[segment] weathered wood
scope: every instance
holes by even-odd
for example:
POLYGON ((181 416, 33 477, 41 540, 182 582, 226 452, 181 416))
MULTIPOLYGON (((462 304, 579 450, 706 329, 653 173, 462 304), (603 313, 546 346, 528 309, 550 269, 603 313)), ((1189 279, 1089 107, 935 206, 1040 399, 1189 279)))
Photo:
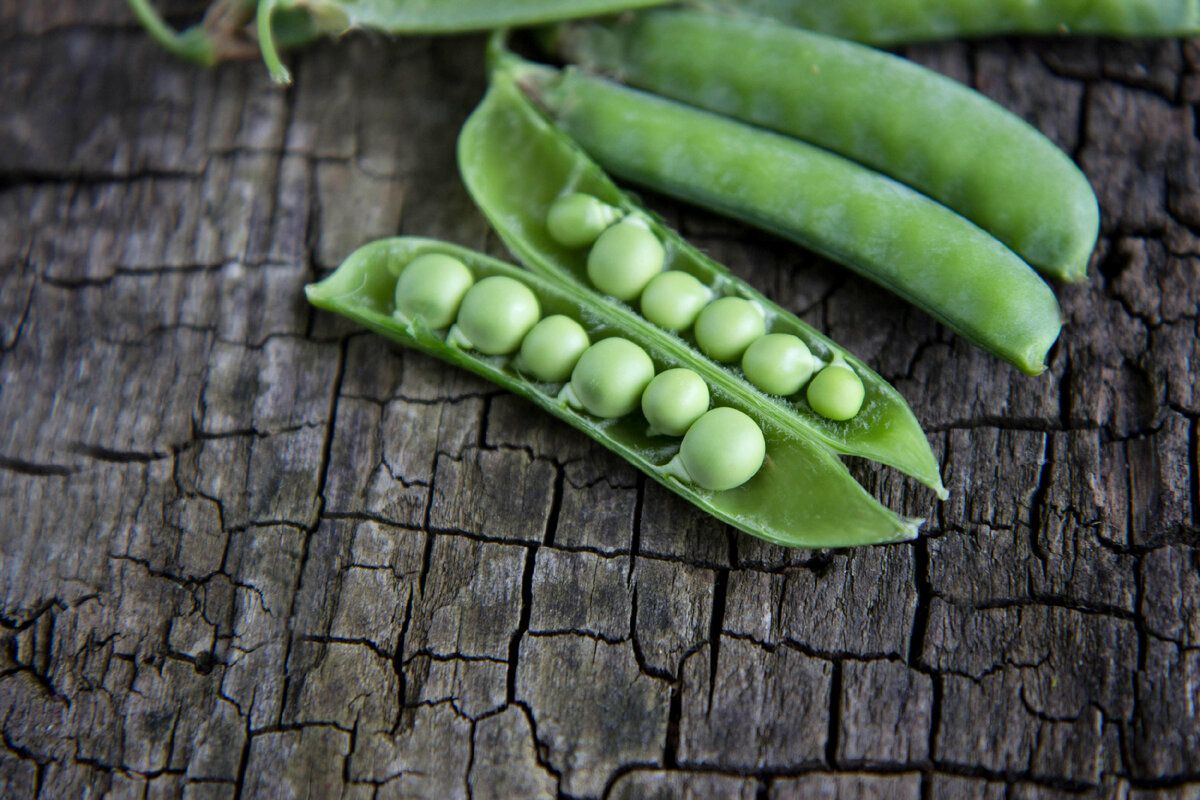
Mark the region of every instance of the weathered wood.
POLYGON ((1104 232, 1086 284, 1059 288, 1067 324, 1046 376, 1030 380, 952 337, 927 317, 815 257, 735 224, 653 196, 650 203, 704 248, 870 362, 903 391, 930 432, 953 496, 944 503, 885 469, 855 463, 855 474, 899 511, 930 517, 923 538, 907 545, 842 552, 788 551, 732 532, 521 400, 306 306, 300 289, 365 241, 399 232, 434 236, 501 253, 454 173, 454 136, 483 89, 482 39, 350 37, 298 55, 294 89, 273 88, 259 63, 205 71, 172 61, 135 27, 122 2, 0 2, 0 784, 4 797, 617 798, 1200 798, 1200 381, 1200 140, 1200 49, 1196 43, 1010 39, 909 48, 910 56, 978 88, 1030 120, 1080 161, 1102 200, 1104 232))

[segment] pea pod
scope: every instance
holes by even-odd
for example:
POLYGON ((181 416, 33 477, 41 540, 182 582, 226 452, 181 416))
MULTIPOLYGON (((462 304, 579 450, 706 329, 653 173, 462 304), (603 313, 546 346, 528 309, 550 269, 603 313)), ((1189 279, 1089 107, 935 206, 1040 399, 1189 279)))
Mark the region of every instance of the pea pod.
POLYGON ((942 205, 881 174, 821 148, 719 115, 629 88, 569 68, 560 71, 507 56, 496 60, 555 122, 608 172, 782 235, 855 270, 920 307, 969 340, 1032 375, 1043 372, 1045 356, 1061 330, 1061 316, 1054 294, 1027 264, 987 232, 942 205))
MULTIPOLYGON (((1082 281, 1099 232, 1099 205, 1087 179, 1070 158, 1029 124, 978 92, 905 59, 858 44, 762 20, 672 9, 633 14, 605 23, 566 23, 554 32, 558 50, 569 60, 612 75, 633 86, 783 133, 833 151, 890 176, 943 203, 984 228, 1045 275, 1069 281, 1082 281)), ((838 3, 822 3, 821 8, 842 8, 838 3)))
POLYGON ((171 28, 154 7, 152 0, 126 0, 132 12, 149 34, 167 50, 184 59, 208 66, 227 60, 247 57, 257 49, 253 42, 256 35, 271 76, 278 82, 290 83, 290 75, 280 57, 279 50, 301 45, 328 35, 339 35, 351 29, 372 29, 394 34, 422 34, 488 30, 505 26, 532 25, 664 4, 670 0, 471 0, 214 0, 202 23, 178 32, 171 28), (257 23, 251 33, 250 22, 257 23))
MULTIPOLYGON (((898 516, 878 503, 854 480, 840 460, 827 449, 797 436, 778 407, 725 381, 711 384, 713 403, 724 412, 736 411, 752 419, 764 437, 766 460, 747 482, 733 489, 708 490, 680 477, 680 440, 652 434, 640 413, 602 420, 561 400, 561 384, 540 382, 519 369, 516 354, 489 356, 457 345, 447 331, 431 329, 420 317, 396 316, 396 286, 403 269, 421 255, 448 255, 467 265, 477 286, 484 280, 501 278, 518 283, 534 294, 542 314, 567 316, 581 324, 593 342, 621 336, 646 352, 658 371, 678 368, 698 370, 698 358, 669 346, 666 338, 631 325, 627 316, 616 312, 613 307, 582 295, 575 286, 560 284, 460 247, 424 239, 394 238, 369 244, 351 254, 331 276, 305 288, 309 300, 316 306, 342 314, 395 341, 474 372, 527 399, 616 452, 658 482, 722 520, 748 533, 788 546, 835 547, 895 541, 915 537, 920 521, 898 516)), ((690 445, 691 472, 718 484, 724 477, 721 464, 706 452, 705 441, 690 445)), ((713 427, 718 419, 709 413, 706 426, 713 427)))
MULTIPOLYGON (((515 84, 514 73, 502 69, 493 73, 490 91, 465 124, 459 139, 459 167, 468 190, 512 252, 528 267, 542 275, 571 282, 581 296, 595 297, 584 251, 557 243, 546 227, 547 212, 558 196, 574 192, 586 193, 646 223, 666 250, 666 276, 681 272, 690 275, 715 293, 748 300, 765 311, 768 332, 795 335, 824 363, 842 359, 861 377, 867 391, 862 411, 849 422, 834 422, 817 415, 803 397, 771 398, 752 387, 737 371, 707 360, 693 368, 711 385, 723 385, 726 391, 756 395, 758 404, 774 409, 780 425, 794 431, 794 435, 845 454, 860 456, 891 465, 913 476, 945 496, 937 464, 924 434, 904 399, 889 384, 839 346, 776 305, 685 242, 618 189, 604 172, 560 130, 547 121, 515 84)), ((632 327, 661 342, 662 347, 680 361, 696 354, 692 342, 653 324, 629 307, 614 302, 611 307, 632 327)))
POLYGON ((989 0, 985 2, 964 2, 960 0, 751 0, 699 0, 701 6, 751 14, 845 38, 881 46, 912 42, 1014 33, 1051 35, 1082 34, 1120 37, 1159 37, 1188 36, 1200 33, 1200 3, 1195 0, 989 0))
POLYGON ((531 25, 663 4, 670 0, 505 0, 501 2, 494 0, 259 0, 257 19, 264 60, 276 82, 290 82, 290 75, 282 63, 272 38, 273 20, 277 11, 300 11, 312 18, 314 30, 339 33, 352 29, 370 29, 395 34, 425 34, 488 30, 500 27, 531 25))

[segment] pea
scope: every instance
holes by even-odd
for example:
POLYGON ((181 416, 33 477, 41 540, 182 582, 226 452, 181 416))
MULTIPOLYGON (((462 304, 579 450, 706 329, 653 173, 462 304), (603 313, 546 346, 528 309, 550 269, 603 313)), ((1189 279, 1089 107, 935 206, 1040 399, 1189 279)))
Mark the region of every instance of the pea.
POLYGON ((506 276, 492 276, 483 279, 470 288, 462 300, 452 338, 458 344, 491 355, 508 354, 517 349, 525 335, 540 318, 540 306, 533 292, 521 282, 506 276))
POLYGON ((848 420, 857 415, 862 406, 865 395, 864 385, 858 375, 850 368, 844 364, 835 363, 820 371, 811 382, 807 391, 808 402, 817 413, 829 419, 840 421, 848 420))
POLYGON ((626 219, 604 231, 596 241, 587 258, 587 274, 593 285, 600 291, 624 301, 629 301, 637 297, 651 279, 662 271, 665 255, 662 245, 643 221, 635 219, 626 219))
POLYGON ((696 278, 687 272, 672 270, 656 275, 646 286, 641 297, 640 305, 643 317, 665 329, 678 332, 691 328, 700 312, 712 299, 712 292, 696 278))
POLYGON ((722 407, 707 412, 690 427, 683 439, 678 457, 687 474, 698 486, 713 491, 722 491, 738 487, 754 476, 762 466, 765 458, 765 441, 761 429, 748 415, 735 409, 722 407))
POLYGON ((544 318, 531 329, 522 342, 519 354, 519 367, 541 381, 555 383, 567 380, 580 357, 589 347, 590 341, 587 333, 580 324, 568 316, 555 314, 544 318))
POLYGON ((468 268, 459 260, 450 256, 437 253, 427 253, 414 258, 402 271, 395 287, 395 311, 407 319, 422 319, 431 329, 440 329, 448 326, 454 321, 463 298, 474 282, 473 276, 468 268))
POLYGON ((582 354, 573 370, 569 387, 573 396, 583 408, 593 415, 603 418, 612 418, 629 414, 637 408, 643 392, 654 377, 654 366, 650 358, 640 346, 624 338, 613 337, 596 342, 582 354))
POLYGON ((765 334, 765 322, 763 314, 755 304, 740 297, 723 297, 711 303, 702 310, 697 319, 694 331, 697 343, 705 354, 720 362, 736 362, 751 343, 765 334))
POLYGON ((579 193, 572 193, 557 198, 551 205, 547 215, 547 228, 550 235, 557 243, 570 248, 579 248, 592 244, 603 231, 609 227, 621 217, 621 211, 590 195, 579 193))
POLYGON ((815 369, 822 363, 814 357, 804 342, 794 334, 766 334, 755 341, 747 348, 742 360, 742 367, 747 379, 757 388, 769 394, 785 396, 796 393, 811 377, 815 369))
POLYGON ((653 378, 642 395, 641 402, 642 411, 655 431, 672 436, 682 436, 696 420, 707 411, 710 399, 709 387, 698 374, 690 369, 676 368, 664 371, 653 378))

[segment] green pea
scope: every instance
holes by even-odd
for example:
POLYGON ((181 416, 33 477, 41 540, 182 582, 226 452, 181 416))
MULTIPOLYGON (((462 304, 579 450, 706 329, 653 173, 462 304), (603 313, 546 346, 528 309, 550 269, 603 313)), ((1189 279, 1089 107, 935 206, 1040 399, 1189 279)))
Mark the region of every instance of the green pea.
POLYGON ((761 429, 748 415, 735 409, 722 407, 707 412, 689 428, 682 441, 678 457, 680 464, 694 483, 710 491, 722 491, 738 487, 755 476, 765 460, 765 441, 761 429))
POLYGON ((769 394, 785 396, 796 393, 812 376, 815 369, 821 366, 821 362, 813 356, 806 344, 795 335, 779 333, 762 336, 749 345, 742 359, 742 367, 747 379, 757 388, 769 394))
POLYGON ((483 279, 470 288, 462 300, 456 324, 451 332, 451 339, 461 346, 472 348, 489 355, 508 354, 517 349, 526 334, 540 318, 540 306, 533 292, 521 282, 506 276, 492 276, 483 279))
POLYGON ((840 421, 848 420, 857 415, 862 406, 865 395, 864 385, 858 375, 850 368, 844 364, 834 363, 819 372, 812 380, 807 390, 807 401, 817 413, 831 420, 840 421))
POLYGON ((630 301, 638 296, 650 280, 662 271, 665 255, 662 245, 643 221, 635 219, 626 219, 604 231, 596 241, 587 258, 587 274, 593 285, 600 291, 624 301, 630 301))
POLYGON ((612 418, 629 414, 637 408, 642 394, 654 376, 653 362, 640 346, 624 338, 613 337, 596 342, 582 354, 574 368, 569 386, 568 402, 573 398, 583 408, 593 415, 603 418, 612 418))
POLYGON ((720 362, 736 362, 751 343, 765 334, 765 321, 762 313, 756 305, 740 297, 723 297, 711 303, 702 310, 697 319, 694 331, 697 343, 705 354, 720 362))
POLYGON ((572 193, 558 198, 552 203, 547 215, 547 228, 550 235, 557 243, 570 248, 579 248, 592 244, 600 234, 620 218, 622 214, 620 210, 590 195, 579 193, 572 193))
POLYGON ((463 298, 474 282, 473 274, 461 261, 451 256, 435 253, 428 253, 419 256, 408 263, 401 273, 395 287, 395 311, 408 320, 421 319, 432 329, 446 328, 454 321, 463 298))
POLYGON ((555 383, 567 380, 579 359, 589 346, 590 340, 584 328, 575 320, 564 315, 550 315, 538 322, 525 337, 521 345, 519 356, 519 367, 541 381, 555 383))
POLYGON ((643 413, 654 430, 672 436, 682 436, 708 409, 710 398, 708 386, 697 373, 689 369, 676 368, 667 370, 654 377, 642 394, 641 403, 643 413))
POLYGON ((665 329, 678 332, 691 328, 700 312, 712 300, 712 292, 692 274, 677 270, 670 270, 657 275, 646 285, 640 300, 642 314, 648 320, 665 329))

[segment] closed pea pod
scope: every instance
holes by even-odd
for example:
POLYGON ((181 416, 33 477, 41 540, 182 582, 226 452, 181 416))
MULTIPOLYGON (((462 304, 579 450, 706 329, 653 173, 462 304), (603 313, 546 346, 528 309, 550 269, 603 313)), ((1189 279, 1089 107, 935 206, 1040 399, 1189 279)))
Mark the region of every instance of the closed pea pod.
POLYGON ((518 367, 544 382, 561 382, 567 380, 579 359, 590 345, 588 334, 580 324, 568 316, 558 314, 544 317, 524 336, 519 353, 518 367))
POLYGON ((562 72, 509 60, 507 68, 518 74, 521 86, 598 162, 618 175, 778 233, 858 271, 920 307, 969 340, 1033 375, 1045 370, 1044 358, 1061 330, 1060 311, 1052 290, 1012 251, 973 223, 904 185, 835 154, 782 135, 568 69, 562 72))
MULTIPOLYGON (((693 247, 625 195, 566 135, 538 112, 516 84, 517 70, 507 68, 511 56, 494 52, 495 61, 504 68, 494 71, 490 91, 463 128, 458 149, 460 171, 468 190, 506 244, 531 270, 556 280, 569 281, 582 296, 596 291, 587 275, 586 259, 576 251, 564 250, 545 230, 545 212, 554 199, 568 192, 586 193, 643 219, 665 247, 667 260, 661 280, 672 272, 686 273, 704 288, 705 299, 716 294, 739 296, 766 310, 771 321, 770 332, 796 335, 824 362, 840 355, 862 378, 866 391, 865 405, 852 426, 833 422, 815 413, 804 400, 760 399, 778 409, 777 423, 794 435, 842 453, 878 460, 907 472, 944 494, 935 457, 912 412, 896 390, 833 341, 774 304, 693 247)), ((677 361, 694 356, 695 347, 626 307, 614 305, 614 311, 648 336, 662 337, 663 345, 677 361)), ((707 361, 691 367, 717 394, 758 392, 735 372, 707 361)))
POLYGON ((644 415, 654 431, 673 436, 682 436, 694 422, 708 410, 710 395, 708 387, 697 373, 689 369, 677 368, 667 370, 655 376, 642 394, 641 407, 644 415))
POLYGON ((473 348, 490 355, 510 354, 518 348, 526 334, 540 318, 540 307, 534 294, 522 283, 506 276, 491 276, 476 283, 467 291, 460 306, 457 321, 450 333, 451 340, 463 347, 473 348))
MULTIPOLYGON (((316 0, 257 0, 257 9, 250 0, 243 7, 253 10, 263 58, 273 79, 284 84, 292 78, 282 62, 274 36, 278 18, 283 18, 292 41, 279 44, 299 43, 330 34, 340 35, 351 29, 371 29, 397 34, 423 34, 489 30, 502 27, 531 25, 660 4, 668 0, 506 0, 502 2, 487 0, 316 0)), ((136 8, 149 9, 148 0, 128 0, 136 8)), ((160 35, 160 40, 167 44, 173 37, 160 35)), ((204 28, 188 29, 204 36, 204 28)))
MULTIPOLYGON (((1029 124, 980 93, 906 59, 854 43, 766 21, 673 9, 628 15, 610 23, 571 23, 558 30, 560 49, 571 60, 617 76, 630 85, 761 126, 831 150, 901 181, 962 214, 989 232, 1046 275, 1069 281, 1082 280, 1099 232, 1099 205, 1086 177, 1067 155, 1029 124)), ((955 3, 966 15, 977 15, 976 4, 955 3)), ((843 9, 844 3, 822 3, 821 7, 843 9)))
POLYGON ((531 25, 579 17, 598 15, 664 3, 670 0, 444 0, 228 0, 215 4, 203 22, 176 33, 155 9, 151 0, 126 0, 134 15, 152 37, 169 51, 182 58, 211 67, 222 60, 245 57, 251 50, 245 39, 258 38, 264 60, 273 79, 286 83, 292 80, 281 59, 279 49, 299 46, 329 35, 341 35, 352 29, 370 29, 394 34, 437 33, 490 30, 501 27, 531 25))
POLYGON ((496 28, 527 26, 557 20, 601 15, 636 8, 663 4, 669 0, 505 0, 501 3, 489 0, 349 0, 267 0, 280 8, 298 6, 319 14, 327 7, 337 8, 345 15, 347 27, 376 29, 392 33, 423 34, 491 30, 496 28))
POLYGON ((675 353, 667 344, 668 335, 634 326, 617 308, 562 281, 549 280, 466 249, 424 239, 400 238, 378 241, 353 252, 331 276, 305 288, 310 302, 322 308, 336 311, 392 339, 476 373, 520 395, 614 451, 656 481, 720 519, 746 532, 783 545, 819 547, 856 545, 910 538, 916 534, 917 522, 900 517, 877 503, 853 480, 835 455, 796 436, 774 407, 749 394, 718 387, 723 403, 754 419, 765 441, 768 460, 742 484, 730 489, 710 489, 668 467, 682 445, 677 441, 647 432, 645 421, 637 414, 604 419, 560 401, 544 383, 528 378, 516 367, 516 356, 490 356, 449 343, 449 334, 424 326, 412 327, 393 316, 396 276, 391 264, 406 263, 425 253, 441 253, 458 259, 469 267, 478 284, 494 277, 506 277, 526 287, 550 316, 561 315, 579 321, 591 338, 620 337, 665 369, 702 367, 705 360, 675 353))

